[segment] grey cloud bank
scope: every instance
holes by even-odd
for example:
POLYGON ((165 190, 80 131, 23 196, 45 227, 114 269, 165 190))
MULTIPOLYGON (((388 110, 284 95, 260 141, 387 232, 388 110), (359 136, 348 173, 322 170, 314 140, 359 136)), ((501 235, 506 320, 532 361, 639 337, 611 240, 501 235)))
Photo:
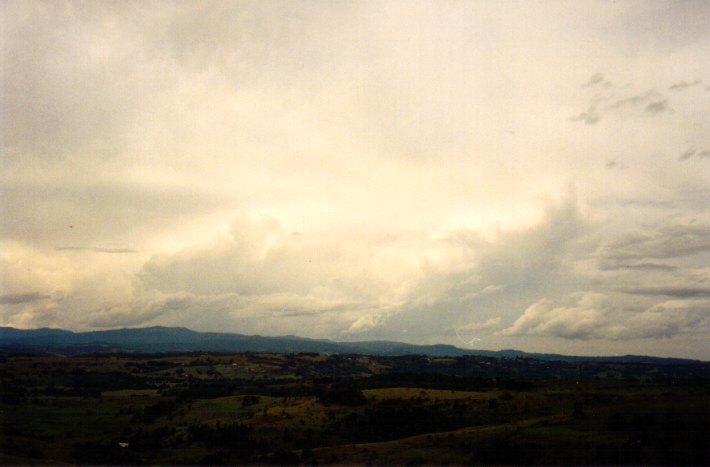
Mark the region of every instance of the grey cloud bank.
POLYGON ((645 310, 621 309, 611 303, 607 296, 593 293, 579 293, 571 296, 568 302, 559 304, 545 299, 530 306, 512 326, 499 332, 504 335, 532 335, 587 340, 591 339, 622 340, 644 338, 670 338, 676 335, 705 334, 710 326, 710 317, 707 311, 710 302, 706 301, 689 303, 668 301, 657 304, 645 310))
POLYGON ((41 294, 37 292, 30 292, 32 293, 10 294, 4 295, 0 295, 0 304, 8 305, 13 305, 37 301, 37 300, 48 299, 50 298, 50 296, 41 294))
POLYGON ((48 2, 32 0, 2 2, 0 18, 0 324, 22 327, 52 326, 80 330, 125 326, 180 325, 200 330, 349 339, 381 339, 561 353, 640 353, 708 359, 710 267, 710 170, 706 170, 710 129, 710 104, 704 84, 710 81, 710 5, 706 2, 616 2, 598 9, 595 2, 251 2, 48 2))

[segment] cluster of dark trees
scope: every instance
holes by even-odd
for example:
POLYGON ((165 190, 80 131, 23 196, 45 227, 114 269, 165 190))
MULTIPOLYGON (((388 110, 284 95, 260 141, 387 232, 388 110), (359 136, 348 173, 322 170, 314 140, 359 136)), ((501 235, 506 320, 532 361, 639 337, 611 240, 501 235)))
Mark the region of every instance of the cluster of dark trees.
POLYGON ((188 442, 203 442, 207 447, 220 448, 228 448, 232 451, 248 456, 259 449, 259 445, 254 438, 250 427, 237 423, 223 425, 219 423, 215 426, 212 426, 203 424, 193 425, 188 428, 188 442))
POLYGON ((126 389, 144 389, 151 386, 144 378, 125 372, 89 372, 79 369, 75 369, 71 371, 50 373, 43 381, 28 380, 7 375, 0 378, 0 398, 4 403, 13 404, 22 404, 41 396, 72 397, 85 397, 100 398, 102 392, 107 391, 126 389))
POLYGON ((407 403, 399 404, 379 404, 367 409, 363 413, 352 412, 334 424, 334 430, 345 439, 354 443, 361 443, 391 440, 421 434, 453 430, 467 426, 467 419, 463 413, 446 410, 442 410, 432 406, 424 406, 407 403))
POLYGON ((517 379, 499 379, 447 374, 404 372, 397 372, 370 376, 355 380, 355 384, 362 389, 374 389, 392 387, 402 387, 430 389, 470 391, 478 391, 496 389, 523 391, 533 390, 535 386, 534 381, 517 379))

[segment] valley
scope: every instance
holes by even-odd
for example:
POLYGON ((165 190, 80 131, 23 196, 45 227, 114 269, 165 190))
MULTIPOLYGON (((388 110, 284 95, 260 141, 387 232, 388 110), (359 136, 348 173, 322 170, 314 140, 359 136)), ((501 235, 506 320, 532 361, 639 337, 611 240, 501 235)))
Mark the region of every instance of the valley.
POLYGON ((192 352, 159 354, 94 354, 68 357, 11 353, 2 354, 0 374, 2 385, 0 460, 3 464, 66 463, 97 464, 521 464, 530 463, 557 464, 636 464, 643 463, 708 464, 710 364, 699 362, 676 366, 640 363, 547 361, 524 358, 402 356, 372 356, 351 354, 209 353, 192 352))

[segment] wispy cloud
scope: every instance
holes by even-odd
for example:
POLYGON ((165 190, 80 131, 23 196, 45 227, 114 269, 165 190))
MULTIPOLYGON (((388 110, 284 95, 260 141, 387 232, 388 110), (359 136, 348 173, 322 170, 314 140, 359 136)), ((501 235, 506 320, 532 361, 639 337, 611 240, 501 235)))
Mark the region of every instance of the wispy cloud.
POLYGON ((676 266, 666 264, 646 262, 642 263, 616 262, 615 263, 599 264, 598 267, 601 270, 622 270, 649 271, 674 271, 678 269, 676 266))
POLYGON ((601 116, 597 110, 596 106, 591 105, 588 109, 574 117, 570 117, 570 121, 577 122, 582 122, 588 125, 593 125, 597 123, 601 120, 601 116))
POLYGON ((667 112, 672 110, 669 105, 669 102, 665 99, 649 103, 645 108, 645 112, 650 113, 656 114, 664 112, 667 112))
POLYGON ((31 293, 12 294, 0 295, 0 304, 7 304, 12 305, 33 302, 40 300, 49 299, 50 297, 49 295, 38 293, 40 292, 29 292, 31 293))
POLYGON ((685 298, 710 297, 710 287, 690 287, 683 285, 677 286, 651 286, 631 288, 625 288, 619 289, 625 293, 636 295, 667 296, 677 298, 685 298))
POLYGON ((616 101, 605 108, 610 109, 618 109, 628 107, 637 107, 643 104, 658 98, 662 96, 655 91, 651 90, 642 94, 631 96, 616 100, 616 101))
POLYGON ((643 262, 644 259, 665 258, 680 258, 710 251, 710 225, 677 225, 664 226, 645 232, 627 235, 602 246, 599 255, 599 259, 625 262, 631 259, 643 262))
POLYGON ((694 148, 690 148, 683 152, 678 158, 679 161, 686 161, 693 158, 701 159, 710 158, 710 149, 700 150, 694 148))
POLYGON ((501 322, 501 317, 494 317, 496 318, 491 318, 483 322, 473 322, 460 326, 459 326, 458 330, 463 331, 476 331, 493 328, 498 326, 501 322))
POLYGON ((616 115, 623 115, 628 116, 638 115, 642 108, 644 112, 655 114, 673 111, 667 98, 662 94, 652 89, 641 93, 630 95, 623 93, 623 89, 612 89, 608 85, 598 91, 591 97, 586 111, 582 112, 575 116, 570 118, 571 121, 578 122, 582 122, 588 125, 595 124, 607 116, 616 115))
POLYGON ((605 163, 605 168, 610 169, 615 169, 622 170, 628 168, 628 166, 622 162, 620 162, 616 160, 610 160, 605 163))
POLYGON ((687 89, 693 87, 698 86, 703 82, 700 80, 695 80, 690 82, 686 81, 682 81, 675 83, 668 87, 669 90, 674 91, 679 91, 687 89))
POLYGON ((118 254, 122 254, 137 253, 137 251, 132 249, 118 248, 87 247, 68 246, 70 247, 57 247, 56 250, 59 251, 86 251, 100 253, 118 254))
POLYGON ((503 285, 489 285, 484 288, 481 292, 484 294, 492 294, 501 292, 505 290, 507 286, 503 285))
POLYGON ((583 88, 596 86, 611 87, 612 83, 605 79, 604 73, 596 73, 590 77, 589 80, 582 85, 583 88))

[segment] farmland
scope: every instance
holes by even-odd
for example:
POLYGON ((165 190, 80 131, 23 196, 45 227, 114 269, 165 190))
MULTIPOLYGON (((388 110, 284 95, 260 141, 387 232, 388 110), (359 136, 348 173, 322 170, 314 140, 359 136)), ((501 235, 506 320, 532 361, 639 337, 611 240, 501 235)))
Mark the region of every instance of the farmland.
POLYGON ((708 464, 710 365, 700 362, 684 365, 588 362, 553 362, 519 358, 333 355, 260 353, 225 354, 196 352, 167 354, 101 354, 68 357, 9 353, 1 355, 0 378, 2 386, 0 461, 5 464, 53 463, 126 464, 339 464, 488 464, 509 463, 708 464))

